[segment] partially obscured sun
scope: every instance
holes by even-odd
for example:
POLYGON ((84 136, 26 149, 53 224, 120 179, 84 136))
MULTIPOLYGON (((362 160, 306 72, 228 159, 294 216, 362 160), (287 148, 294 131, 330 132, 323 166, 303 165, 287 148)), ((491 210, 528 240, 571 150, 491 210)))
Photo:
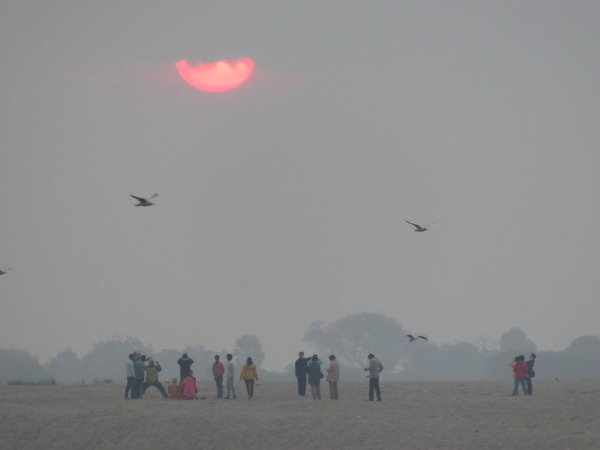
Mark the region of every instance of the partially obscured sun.
POLYGON ((180 75, 188 84, 197 89, 208 92, 224 92, 235 88, 241 85, 247 80, 254 70, 255 63, 252 59, 246 58, 241 58, 231 61, 225 59, 209 63, 200 62, 192 67, 187 60, 183 60, 177 61, 175 65, 180 75))

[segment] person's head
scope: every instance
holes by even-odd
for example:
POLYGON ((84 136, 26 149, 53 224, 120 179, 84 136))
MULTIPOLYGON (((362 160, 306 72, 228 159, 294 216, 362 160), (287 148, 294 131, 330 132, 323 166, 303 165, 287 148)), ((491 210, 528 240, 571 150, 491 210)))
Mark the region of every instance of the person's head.
POLYGON ((140 359, 141 359, 141 361, 145 362, 146 360, 146 355, 142 355, 140 359))
POLYGON ((178 380, 177 377, 173 377, 171 383, 174 384, 178 384, 178 380))
POLYGON ((536 359, 536 355, 535 353, 531 353, 530 355, 530 359, 536 359))
POLYGON ((317 354, 313 354, 312 359, 313 361, 317 361, 318 360, 318 356, 317 354))
POLYGON ((525 361, 525 356, 523 355, 519 355, 518 357, 518 361, 525 361))
POLYGON ((335 355, 334 356, 333 354, 329 356, 329 360, 334 361, 335 361, 336 358, 335 355))
POLYGON ((215 358, 216 363, 217 362, 220 360, 220 356, 219 355, 215 355, 214 360, 215 358))
POLYGON ((128 358, 133 361, 135 358, 134 354, 132 353, 128 355, 128 358))
POLYGON ((374 358, 374 354, 370 353, 368 356, 368 359, 370 359, 374 358))
POLYGON ((154 360, 152 359, 150 359, 148 363, 149 366, 152 367, 154 366, 154 360))
POLYGON ((249 365, 253 364, 253 361, 251 357, 248 357, 246 361, 246 364, 249 365))
POLYGON ((227 354, 226 357, 228 361, 231 361, 233 357, 233 355, 231 354, 227 354))
POLYGON ((183 353, 182 358, 188 358, 188 354, 187 353, 183 353))
POLYGON ((303 358, 304 356, 304 352, 302 351, 300 351, 298 355, 300 357, 298 358, 303 358))

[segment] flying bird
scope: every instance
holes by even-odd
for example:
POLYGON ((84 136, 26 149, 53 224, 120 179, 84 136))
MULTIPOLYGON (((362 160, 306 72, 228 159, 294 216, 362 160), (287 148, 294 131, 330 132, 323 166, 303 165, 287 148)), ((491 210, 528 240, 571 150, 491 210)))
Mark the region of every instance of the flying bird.
POLYGON ((416 337, 410 334, 405 335, 409 338, 409 342, 412 342, 420 338, 421 339, 428 340, 428 338, 424 336, 420 335, 416 337))
POLYGON ((148 199, 136 196, 132 194, 130 194, 130 196, 137 200, 139 203, 134 206, 151 206, 155 204, 149 201, 159 196, 157 195, 159 194, 155 193, 148 199))
POLYGON ((13 270, 12 268, 8 268, 5 270, 0 270, 0 275, 2 275, 6 274, 8 270, 13 270))
POLYGON ((417 229, 413 230, 416 232, 422 232, 427 231, 430 226, 435 224, 433 224, 433 223, 426 226, 422 226, 415 223, 410 222, 407 220, 404 221, 412 225, 417 229))

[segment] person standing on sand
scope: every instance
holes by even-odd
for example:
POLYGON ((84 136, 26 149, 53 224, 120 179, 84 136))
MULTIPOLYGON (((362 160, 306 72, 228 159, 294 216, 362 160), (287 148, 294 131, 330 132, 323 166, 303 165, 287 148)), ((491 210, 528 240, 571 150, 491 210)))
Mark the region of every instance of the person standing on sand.
POLYGON ((225 369, 223 365, 220 361, 220 356, 215 354, 215 361, 212 366, 212 371, 213 375, 216 385, 217 390, 217 394, 216 398, 219 399, 223 398, 223 376, 225 372, 225 369))
POLYGON ((244 365, 240 374, 240 380, 244 380, 248 396, 248 399, 252 399, 254 391, 254 382, 256 379, 257 385, 259 381, 257 373, 257 369, 253 362, 252 358, 248 357, 245 365, 244 365))
POLYGON ((528 395, 527 387, 526 382, 528 371, 528 366, 523 355, 518 355, 520 356, 515 357, 511 365, 513 371, 514 383, 514 387, 512 392, 512 396, 518 396, 518 388, 520 384, 524 395, 528 395))
POLYGON ((382 401, 380 390, 379 381, 379 374, 384 368, 381 362, 371 353, 368 356, 369 362, 369 366, 363 369, 369 372, 368 379, 369 377, 369 401, 374 401, 374 392, 377 396, 377 401, 382 401))
POLYGON ((197 398, 198 389, 197 388, 196 379, 193 375, 193 371, 189 370, 184 378, 181 383, 182 387, 182 393, 183 399, 189 400, 197 398))
POLYGON ((318 355, 314 354, 307 364, 308 366, 307 373, 308 371, 308 381, 310 385, 311 389, 311 393, 313 400, 321 399, 320 385, 320 381, 323 376, 321 369, 321 360, 318 359, 318 355))
POLYGON ((158 379, 158 372, 163 371, 160 365, 157 361, 156 363, 150 358, 148 365, 145 369, 146 373, 145 376, 146 378, 143 384, 143 392, 144 394, 149 386, 153 386, 157 388, 160 392, 164 399, 168 396, 162 384, 158 379))
POLYGON ((126 364, 126 378, 125 399, 128 399, 130 392, 133 399, 133 388, 135 381, 134 364, 134 353, 128 355, 129 360, 126 364))
POLYGON ((226 385, 227 393, 225 399, 236 399, 236 396, 234 384, 235 370, 235 366, 232 360, 233 356, 232 354, 227 354, 226 358, 227 360, 225 367, 226 385))
POLYGON ((533 393, 532 378, 535 377, 535 373, 534 368, 536 357, 535 353, 531 353, 530 356, 529 360, 527 360, 528 370, 528 375, 526 380, 527 390, 527 394, 530 395, 533 393))
POLYGON ((183 380, 188 373, 191 369, 191 367, 194 361, 193 360, 189 358, 187 353, 183 353, 182 357, 177 361, 180 367, 180 381, 183 382, 183 380))
POLYGON ((338 400, 338 385, 340 373, 339 364, 337 363, 335 355, 331 354, 329 358, 330 362, 329 366, 326 369, 327 375, 326 379, 329 385, 330 399, 333 400, 338 400))
POLYGON ((145 377, 145 359, 146 359, 145 355, 141 355, 133 362, 134 368, 134 384, 132 394, 132 398, 141 398, 143 394, 143 385, 145 377))
POLYGON ((298 387, 298 396, 306 396, 307 372, 307 364, 310 358, 304 358, 304 352, 301 351, 298 358, 295 363, 295 375, 297 379, 298 387))

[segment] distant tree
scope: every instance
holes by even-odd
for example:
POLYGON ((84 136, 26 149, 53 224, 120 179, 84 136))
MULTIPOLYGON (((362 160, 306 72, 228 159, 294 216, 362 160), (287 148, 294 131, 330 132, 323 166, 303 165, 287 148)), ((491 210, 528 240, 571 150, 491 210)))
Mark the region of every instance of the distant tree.
POLYGON ((4 383, 9 381, 18 380, 33 382, 51 378, 50 374, 44 370, 37 357, 32 356, 28 351, 20 349, 13 348, 9 349, 0 349, 0 382, 4 383))
POLYGON ((261 367, 265 357, 265 354, 262 349, 262 346, 258 337, 254 335, 243 335, 235 341, 235 348, 233 353, 234 359, 239 366, 245 364, 247 357, 252 357, 254 364, 259 368, 261 367))
POLYGON ((403 356, 407 355, 407 342, 404 329, 396 320, 382 314, 365 312, 348 316, 327 325, 322 322, 314 322, 304 335, 304 340, 312 343, 322 351, 335 353, 340 365, 352 370, 356 371, 366 365, 368 353, 373 353, 380 359, 389 372, 401 363, 403 356))
POLYGON ((584 354, 588 355, 590 357, 600 357, 600 336, 583 335, 579 337, 572 341, 571 345, 565 350, 568 352, 572 352, 584 354))
POLYGON ((56 357, 50 358, 50 362, 46 366, 46 370, 60 383, 71 383, 80 382, 83 377, 81 361, 73 350, 69 349, 56 354, 58 355, 56 357))
POLYGON ((508 332, 503 333, 500 339, 500 351, 505 352, 514 352, 518 354, 536 351, 536 345, 526 337, 524 331, 517 327, 512 327, 508 332))

